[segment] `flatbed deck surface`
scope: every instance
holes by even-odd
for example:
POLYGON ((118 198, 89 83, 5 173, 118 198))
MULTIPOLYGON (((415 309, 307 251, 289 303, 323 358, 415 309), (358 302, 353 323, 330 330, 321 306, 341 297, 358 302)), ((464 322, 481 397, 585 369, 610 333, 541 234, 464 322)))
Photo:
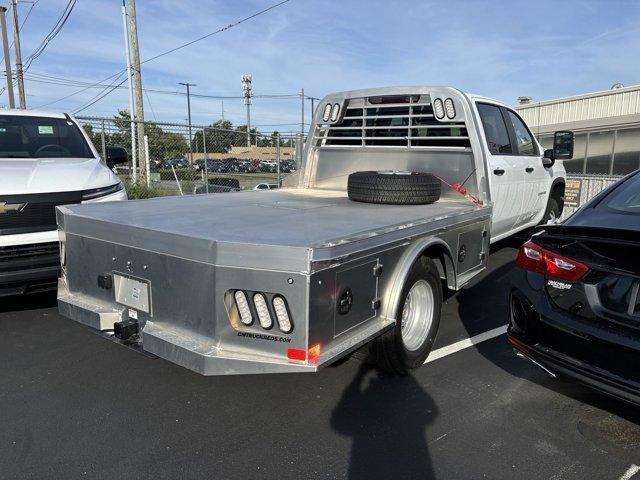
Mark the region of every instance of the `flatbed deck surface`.
POLYGON ((135 228, 195 238, 215 242, 292 247, 319 247, 348 238, 422 220, 470 212, 478 208, 465 198, 441 198, 438 202, 428 205, 383 205, 362 203, 349 200, 345 191, 302 189, 282 189, 267 191, 254 191, 178 197, 167 197, 145 200, 74 205, 66 208, 75 216, 135 228))

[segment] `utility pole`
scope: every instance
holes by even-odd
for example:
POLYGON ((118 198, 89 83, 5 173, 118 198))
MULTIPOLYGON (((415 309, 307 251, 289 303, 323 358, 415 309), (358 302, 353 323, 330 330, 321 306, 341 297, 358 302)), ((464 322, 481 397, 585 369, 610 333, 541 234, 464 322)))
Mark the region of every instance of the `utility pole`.
POLYGON ((15 103, 13 89, 12 75, 9 51, 6 20, 5 15, 7 10, 6 7, 0 6, 0 27, 2 30, 2 37, 4 57, 6 77, 7 81, 7 90, 9 102, 9 108, 15 108, 15 103))
POLYGON ((315 100, 319 100, 318 98, 314 97, 307 97, 308 101, 309 99, 311 103, 311 119, 313 122, 313 116, 315 112, 315 100))
POLYGON ((188 125, 189 149, 190 153, 190 157, 189 162, 193 162, 192 136, 191 108, 190 107, 190 87, 197 85, 187 82, 179 82, 180 85, 186 86, 187 100, 187 111, 188 115, 187 119, 188 125))
POLYGON ((305 99, 304 92, 304 88, 302 88, 300 93, 301 101, 301 134, 303 137, 305 132, 304 129, 304 119, 305 121, 304 112, 304 103, 305 99))
POLYGON ((246 106, 247 116, 247 147, 251 147, 251 130, 250 113, 250 109, 252 93, 252 76, 249 74, 245 74, 241 77, 243 89, 244 102, 246 106))
POLYGON ((222 121, 224 122, 225 118, 224 120, 224 102, 225 101, 221 100, 221 111, 222 121))
POLYGON ((12 8, 14 32, 14 42, 16 62, 16 71, 19 99, 19 104, 21 109, 26 109, 26 103, 24 86, 22 60, 20 44, 18 14, 17 12, 18 0, 12 0, 12 8))
POLYGON ((143 140, 145 136, 144 121, 143 95, 142 86, 141 69, 136 15, 135 0, 128 0, 129 4, 129 22, 130 46, 132 75, 135 99, 135 118, 137 130, 138 146, 138 154, 140 173, 142 177, 146 176, 146 165, 145 167, 146 158, 143 140))
POLYGON ((137 182, 138 171, 136 141, 136 131, 134 119, 134 100, 132 76, 131 61, 130 55, 128 26, 125 0, 122 0, 122 5, 121 10, 122 14, 125 46, 125 52, 129 94, 130 125, 131 143, 131 149, 132 165, 131 174, 133 182, 137 182))

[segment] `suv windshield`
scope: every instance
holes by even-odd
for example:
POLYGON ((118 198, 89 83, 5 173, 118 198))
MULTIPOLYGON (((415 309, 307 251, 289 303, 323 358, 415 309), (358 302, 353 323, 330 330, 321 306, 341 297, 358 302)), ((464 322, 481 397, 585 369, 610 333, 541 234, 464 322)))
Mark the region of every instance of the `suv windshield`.
POLYGON ((37 158, 48 157, 67 158, 71 157, 90 158, 94 156, 85 139, 76 124, 69 120, 62 118, 41 117, 13 115, 0 115, 0 158, 37 158))
POLYGON ((628 213, 640 214, 640 173, 637 173, 614 190, 599 204, 597 208, 603 207, 628 213))

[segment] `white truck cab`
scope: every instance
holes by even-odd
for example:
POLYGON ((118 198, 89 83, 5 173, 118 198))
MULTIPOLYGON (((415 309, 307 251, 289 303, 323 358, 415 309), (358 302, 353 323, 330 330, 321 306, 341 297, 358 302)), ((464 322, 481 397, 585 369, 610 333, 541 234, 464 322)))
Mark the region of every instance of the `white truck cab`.
POLYGON ((495 242, 527 228, 534 226, 542 222, 555 221, 559 218, 563 208, 566 173, 562 162, 557 163, 551 159, 544 158, 545 152, 531 131, 515 110, 494 100, 475 95, 468 95, 474 113, 479 119, 481 140, 486 159, 488 186, 494 207, 492 221, 491 241, 495 242))
POLYGON ((0 296, 39 291, 55 287, 59 269, 59 249, 55 213, 55 206, 66 204, 126 200, 127 194, 120 179, 111 171, 113 165, 126 161, 126 150, 119 148, 108 148, 106 163, 102 161, 87 135, 74 119, 67 114, 22 110, 0 110, 0 296))

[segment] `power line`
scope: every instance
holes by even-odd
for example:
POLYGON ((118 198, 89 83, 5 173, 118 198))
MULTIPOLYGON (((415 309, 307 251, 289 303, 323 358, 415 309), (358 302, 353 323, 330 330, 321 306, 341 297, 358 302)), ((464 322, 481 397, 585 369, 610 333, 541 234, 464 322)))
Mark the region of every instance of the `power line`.
MULTIPOLYGON (((202 36, 196 39, 151 57, 141 62, 143 64, 169 54, 217 34, 230 29, 278 7, 289 1, 290 0, 284 0, 267 8, 239 20, 208 34, 202 36)), ((71 97, 83 92, 90 87, 86 87, 83 89, 43 105, 41 107, 53 104, 71 97)), ((108 79, 112 78, 120 73, 118 73, 106 78, 108 79)), ((218 99, 231 98, 236 98, 234 97, 221 97, 218 99)), ((105 80, 100 80, 97 84, 104 82, 105 80)), ((126 72, 125 68, 121 72, 126 72)), ((111 93, 114 89, 113 89, 108 92, 111 93)))
POLYGON ((147 59, 140 63, 146 63, 181 49, 217 34, 232 28, 261 15, 282 5, 289 2, 289 0, 284 0, 258 12, 228 25, 198 38, 161 53, 147 59))
POLYGON ((19 28, 19 31, 23 31, 22 30, 30 15, 35 6, 39 3, 40 0, 35 0, 31 5, 26 15, 19 28))
MULTIPOLYGON (((31 5, 25 17, 21 23, 18 30, 19 34, 22 30, 35 6, 39 3, 40 0, 35 0, 31 5)), ((11 45, 10 43, 9 49, 13 48, 14 43, 12 39, 11 45)), ((0 61, 1 63, 4 59, 4 55, 3 54, 1 58, 0 56, 0 61)), ((0 94, 2 93, 1 91, 0 94)))
POLYGON ((94 100, 87 104, 73 111, 74 115, 88 108, 96 103, 109 94, 114 90, 127 81, 127 78, 124 78, 119 84, 114 86, 109 90, 104 93, 94 100))
POLYGON ((76 0, 69 0, 61 15, 50 31, 45 37, 36 49, 27 59, 25 63, 25 70, 28 70, 33 62, 43 53, 48 45, 60 32, 66 23, 76 3, 76 0))
POLYGON ((35 108, 40 108, 48 106, 69 98, 85 91, 98 85, 115 77, 118 78, 127 71, 124 69, 115 74, 105 78, 96 83, 92 84, 72 93, 57 99, 38 106, 35 108))
MULTIPOLYGON (((26 80, 33 82, 57 85, 66 86, 78 86, 87 87, 83 90, 91 88, 107 89, 113 87, 113 82, 106 84, 101 82, 97 83, 91 83, 79 80, 68 79, 40 73, 28 72, 25 76, 26 80)), ((223 95, 201 94, 190 93, 191 97, 219 100, 230 99, 241 99, 245 97, 234 95, 223 95)), ((300 94, 254 94, 252 98, 275 99, 290 99, 299 98, 300 94)), ((170 95, 175 95, 184 96, 186 92, 167 90, 163 90, 155 88, 143 88, 143 92, 170 95)), ((126 89, 126 86, 120 86, 119 89, 126 89)))
POLYGON ((156 120, 157 122, 157 118, 154 110, 152 106, 150 98, 147 91, 145 90, 144 90, 147 100, 147 102, 149 105, 152 114, 155 122, 156 120))

